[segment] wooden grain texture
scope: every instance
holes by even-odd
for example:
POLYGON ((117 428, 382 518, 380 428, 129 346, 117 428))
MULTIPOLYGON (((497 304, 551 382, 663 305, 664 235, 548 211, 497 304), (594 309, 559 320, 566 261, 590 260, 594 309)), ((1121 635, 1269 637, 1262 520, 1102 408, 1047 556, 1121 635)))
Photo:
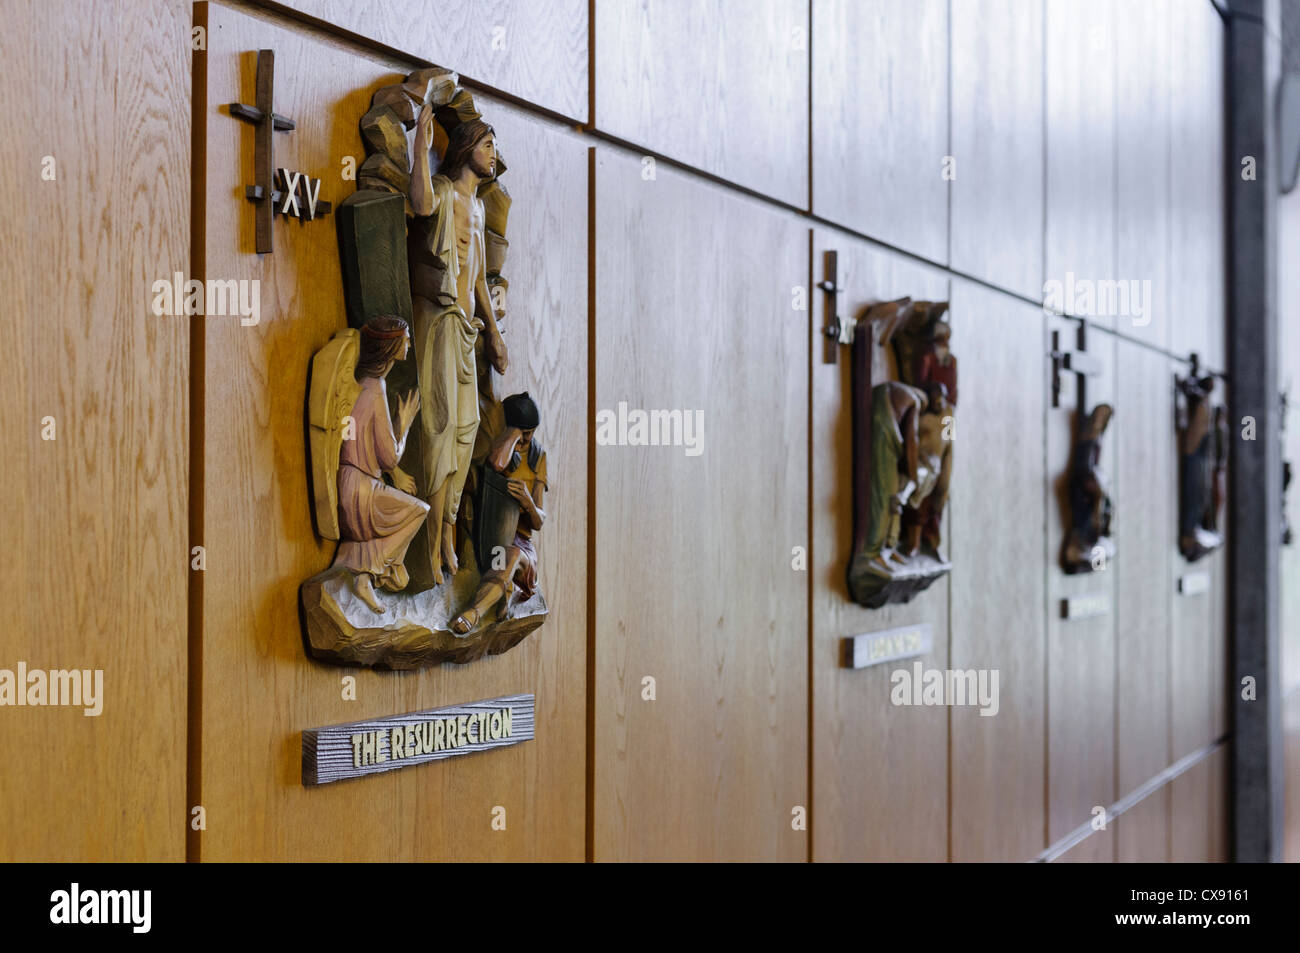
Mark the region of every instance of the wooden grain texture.
POLYGON ((792 547, 807 546, 808 312, 794 310, 792 289, 808 281, 808 231, 800 220, 660 166, 655 181, 642 180, 639 156, 602 146, 596 164, 596 408, 703 410, 703 452, 688 457, 683 446, 597 446, 596 455, 595 735, 593 852, 595 860, 805 860, 808 833, 792 829, 792 809, 807 805, 808 576, 792 568, 792 547), (655 678, 656 701, 643 700, 643 677, 655 678))
POLYGON ((1089 836, 1055 859, 1052 863, 1086 863, 1091 864, 1109 862, 1113 859, 1118 838, 1117 825, 1122 822, 1123 817, 1109 822, 1105 830, 1092 832, 1089 836))
POLYGON ((1232 821, 1231 788, 1232 748, 1230 742, 1214 750, 1208 760, 1209 782, 1209 806, 1207 819, 1208 861, 1215 863, 1227 863, 1232 861, 1232 821))
POLYGON ((1171 240, 1170 173, 1171 109, 1175 88, 1181 88, 1183 80, 1175 83, 1170 64, 1170 30, 1171 0, 1151 0, 1141 3, 1115 2, 1116 128, 1116 233, 1117 237, 1116 278, 1151 283, 1147 314, 1119 317, 1116 326, 1123 332, 1160 348, 1169 346, 1169 253, 1171 240))
POLYGON ((1285 779, 1284 784, 1284 831, 1283 859, 1286 863, 1300 862, 1300 692, 1292 691, 1284 700, 1283 708, 1284 754, 1285 779))
MULTIPOLYGON (((1163 770, 1169 763, 1170 680, 1170 604, 1174 596, 1170 568, 1176 552, 1176 492, 1175 447, 1172 438, 1172 382, 1175 366, 1166 356, 1122 339, 1118 344, 1116 415, 1111 424, 1117 434, 1111 472, 1114 476, 1117 604, 1115 666, 1116 680, 1117 794, 1123 797, 1163 770)), ((1134 850, 1127 859, 1149 854, 1155 843, 1134 850)), ((1123 831, 1119 843, 1126 844, 1123 831)))
MULTIPOLYGON (((1066 281, 1067 271, 1077 278, 1097 282, 1115 276, 1115 79, 1113 6, 1111 0, 1054 0, 1045 4, 1046 114, 1046 198, 1045 265, 1046 280, 1066 281)), ((1099 310, 1095 322, 1104 327, 1114 327, 1114 317, 1099 310)))
MULTIPOLYGON (((813 681, 813 859, 819 861, 944 861, 947 857, 948 709, 941 707, 894 706, 890 701, 891 673, 898 668, 910 670, 914 659, 854 672, 841 667, 838 655, 840 637, 926 622, 933 628, 933 649, 918 659, 927 670, 948 668, 948 579, 941 579, 907 604, 868 609, 850 601, 844 576, 853 545, 851 361, 824 364, 818 331, 825 323, 825 296, 817 291, 813 298, 812 395, 813 681)), ((911 295, 915 300, 948 300, 949 282, 942 273, 829 228, 815 229, 812 278, 823 279, 825 250, 838 252, 839 280, 847 290, 839 299, 840 312, 855 317, 870 303, 911 295)), ((966 427, 966 376, 959 380, 953 486, 973 478, 966 427)), ((970 373, 966 347, 977 348, 975 325, 955 317, 952 347, 964 375, 970 373)), ((947 554, 952 516, 947 516, 942 550, 947 554)))
POLYGON ((250 130, 218 107, 249 95, 256 48, 276 49, 276 110, 299 123, 276 147, 284 165, 323 178, 321 198, 334 201, 352 192, 355 183, 339 178, 345 156, 363 155, 357 124, 376 89, 398 80, 411 64, 385 62, 303 31, 212 4, 208 60, 208 112, 196 118, 206 131, 207 277, 261 279, 262 321, 242 328, 237 319, 208 318, 206 330, 205 586, 203 619, 202 797, 210 823, 200 846, 205 860, 432 860, 581 859, 583 853, 586 473, 586 148, 566 131, 481 95, 474 99, 497 130, 512 195, 506 337, 512 364, 500 391, 530 390, 543 410, 538 436, 546 446, 552 480, 546 529, 538 537, 540 580, 552 612, 545 626, 504 656, 414 673, 345 670, 312 661, 305 654, 297 604, 299 584, 330 564, 334 547, 313 536, 304 413, 311 355, 346 323, 334 221, 277 223, 275 254, 252 255, 252 207, 241 196, 253 155, 250 130), (415 771, 394 772, 365 782, 368 810, 357 812, 355 787, 301 788, 298 734, 304 728, 523 692, 537 696, 537 739, 530 744, 415 771), (493 807, 507 808, 507 830, 490 829, 493 807), (356 702, 342 700, 341 677, 356 678, 356 702))
POLYGON ((957 161, 957 177, 952 183, 950 263, 954 269, 1037 300, 1042 296, 1044 273, 1043 224, 1044 207, 1043 10, 1042 0, 965 0, 951 4, 951 150, 957 161))
POLYGON ((588 0, 327 0, 280 0, 281 4, 344 31, 379 43, 403 54, 458 71, 463 77, 582 122, 588 117, 588 0))
MULTIPOLYGON (((1215 565, 1223 559, 1224 549, 1191 564, 1176 550, 1176 527, 1168 534, 1172 547, 1170 558, 1170 643, 1169 647, 1170 735, 1169 757, 1172 763, 1216 739, 1215 711, 1222 702, 1223 667, 1215 665, 1216 645, 1222 647, 1226 632, 1226 619, 1216 621, 1215 565), (1211 588, 1195 595, 1178 593, 1177 578, 1193 572, 1211 572, 1211 588)), ((1177 458, 1176 438, 1172 426, 1166 440, 1177 458)))
POLYGON ((1170 314, 1171 320, 1170 347, 1178 354, 1199 353, 1208 368, 1224 370, 1225 287, 1223 141, 1223 21, 1208 5, 1191 0, 1174 0, 1170 43, 1172 76, 1179 87, 1172 106, 1170 186, 1171 201, 1170 314))
POLYGON ((93 718, 76 708, 6 708, 0 719, 0 861, 179 861, 185 840, 186 396, 188 361, 186 318, 152 314, 151 282, 185 268, 188 253, 189 5, 175 1, 151 5, 18 0, 6 5, 0 107, 14 131, 0 146, 7 173, 0 188, 10 223, 0 273, 6 303, 0 338, 7 370, 1 387, 13 442, 0 465, 0 476, 11 498, 0 561, 11 592, 1 667, 103 669, 103 711, 93 718), (41 439, 45 416, 54 417, 56 440, 41 439), (56 178, 42 179, 47 156, 56 178))
POLYGON ((1122 863, 1166 863, 1169 858, 1169 811, 1170 785, 1164 785, 1128 810, 1115 821, 1115 861, 1122 863))
POLYGON ((1212 772, 1210 763, 1204 759, 1173 780, 1170 786, 1170 861, 1174 863, 1205 863, 1211 861, 1211 802, 1212 772))
POLYGON ((708 3, 682 3, 677 0, 601 0, 594 5, 594 124, 600 131, 798 207, 808 207, 808 0, 714 0, 708 3))
MULTIPOLYGON (((1075 438, 1074 422, 1078 412, 1076 375, 1070 374, 1063 383, 1059 407, 1046 409, 1047 480, 1044 485, 1046 517, 1045 577, 1049 610, 1047 619, 1048 775, 1049 843, 1091 819, 1094 807, 1110 805, 1116 798, 1115 767, 1117 576, 1132 570, 1120 549, 1104 570, 1067 576, 1060 566, 1060 550, 1068 528, 1067 475, 1075 438), (1110 605, 1107 613, 1080 620, 1063 620, 1057 610, 1061 600, 1073 597, 1101 597, 1110 605)), ((1127 491, 1117 481, 1117 420, 1126 413, 1148 413, 1147 407, 1128 410, 1116 402, 1116 338, 1100 330, 1089 331, 1086 352, 1101 362, 1102 373, 1087 379, 1085 414, 1104 401, 1116 409, 1103 438, 1099 465, 1109 479, 1112 503, 1127 491)), ((1090 838, 1078 847, 1079 855, 1106 862, 1113 860, 1114 838, 1090 838)), ((1047 330, 1060 332, 1061 343, 1073 348, 1078 321, 1048 317, 1047 330)), ((1050 366, 1045 367, 1044 380, 1050 378, 1050 366)))
POLYGON ((951 859, 958 861, 1022 861, 1032 858, 1047 845, 1045 816, 1046 672, 1044 540, 1046 353, 1044 318, 1040 310, 966 281, 952 282, 953 342, 961 342, 962 377, 958 447, 979 448, 958 457, 949 519, 953 568, 951 576, 951 668, 997 669, 1000 674, 1000 710, 995 717, 981 716, 975 708, 951 711, 951 859))
POLYGON ((948 182, 943 177, 943 160, 950 154, 948 135, 949 105, 948 0, 889 0, 868 4, 847 0, 813 0, 812 106, 813 211, 818 215, 938 263, 948 261, 948 182))

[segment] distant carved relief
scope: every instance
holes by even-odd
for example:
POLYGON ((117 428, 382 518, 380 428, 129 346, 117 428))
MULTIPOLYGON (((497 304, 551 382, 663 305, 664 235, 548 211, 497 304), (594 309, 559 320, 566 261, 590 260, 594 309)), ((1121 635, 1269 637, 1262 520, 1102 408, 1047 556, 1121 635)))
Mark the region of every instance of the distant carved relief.
MULTIPOLYGON (((952 474, 957 394, 957 360, 950 350, 951 327, 946 319, 948 303, 902 299, 871 305, 859 319, 843 322, 836 316, 826 335, 834 341, 852 342, 854 544, 847 571, 848 590, 855 602, 874 608, 896 602, 907 602, 952 568, 941 550, 941 526, 952 474)), ((834 258, 827 256, 831 278, 821 286, 829 293, 828 316, 835 291, 834 258)))
POLYGON ((1197 355, 1192 355, 1189 376, 1175 378, 1179 461, 1179 490, 1178 545, 1180 553, 1191 563, 1224 545, 1220 529, 1220 512, 1225 499, 1228 432, 1225 407, 1213 407, 1210 400, 1215 384, 1214 375, 1200 373, 1197 355))
POLYGON ((1064 373, 1074 374, 1076 382, 1076 397, 1070 460, 1065 474, 1066 535, 1061 548, 1060 564, 1067 575, 1103 571, 1116 553, 1111 527, 1113 510, 1107 475, 1101 464, 1102 440, 1114 412, 1109 404, 1102 403, 1088 410, 1087 379, 1099 375, 1102 369, 1101 362, 1087 351, 1087 321, 1078 321, 1073 348, 1065 347, 1061 331, 1052 331, 1052 407, 1059 406, 1064 373))

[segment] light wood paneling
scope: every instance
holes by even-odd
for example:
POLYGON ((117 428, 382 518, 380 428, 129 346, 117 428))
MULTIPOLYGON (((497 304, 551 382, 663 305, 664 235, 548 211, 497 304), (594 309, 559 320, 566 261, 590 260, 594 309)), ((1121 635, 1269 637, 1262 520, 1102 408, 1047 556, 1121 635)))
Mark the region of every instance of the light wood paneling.
MULTIPOLYGON (((927 670, 948 668, 948 579, 942 579, 908 604, 867 610, 849 600, 844 573, 852 549, 853 521, 852 470, 852 385, 848 347, 834 366, 821 362, 825 296, 818 292, 813 313, 813 472, 812 476, 813 564, 813 681, 814 861, 942 861, 947 859, 948 710, 943 707, 896 707, 890 702, 891 672, 920 660, 927 670), (855 670, 842 668, 840 653, 842 637, 922 622, 932 625, 934 649, 922 657, 855 670)), ((824 251, 838 251, 838 279, 849 290, 839 298, 839 312, 857 316, 865 304, 909 295, 918 300, 947 300, 950 283, 941 271, 914 263, 827 228, 815 231, 813 263, 815 282, 823 278, 824 251)), ((954 449, 955 480, 966 479, 961 447, 954 449)), ((964 340, 954 338, 953 348, 964 369, 964 340)), ((957 408, 958 434, 962 433, 964 404, 957 408)))
POLYGON ((1164 863, 1169 861, 1169 811, 1170 785, 1165 785, 1128 810, 1114 822, 1116 834, 1115 861, 1123 863, 1164 863))
POLYGON ((1169 679, 1171 567, 1176 551, 1176 452, 1171 439, 1174 365, 1162 354, 1124 340, 1118 342, 1117 411, 1111 426, 1116 430, 1116 452, 1111 471, 1114 477, 1117 609, 1116 623, 1117 795, 1125 796, 1169 765, 1169 679))
POLYGON ((1053 863, 1105 863, 1114 860, 1118 835, 1116 826, 1122 819, 1109 822, 1106 829, 1093 832, 1086 838, 1055 859, 1053 863))
POLYGON ((596 451, 596 596, 594 850, 596 860, 802 860, 808 857, 807 832, 792 830, 792 808, 807 805, 808 579, 792 567, 792 547, 807 546, 808 312, 795 310, 792 289, 808 283, 808 230, 800 220, 661 167, 654 182, 643 180, 638 156, 605 147, 598 152, 596 186, 596 408, 703 410, 703 452, 689 457, 682 446, 599 446, 596 451), (656 679, 656 701, 643 700, 642 679, 656 679))
MULTIPOLYGON (((1150 283, 1150 295, 1143 294, 1146 313, 1118 318, 1117 328, 1160 348, 1168 345, 1169 325, 1168 318, 1170 226, 1170 117, 1174 83, 1170 62, 1170 0, 1148 0, 1142 3, 1115 2, 1116 84, 1117 279, 1150 283)), ((1212 141, 1202 147, 1214 148, 1212 141)))
POLYGON ((1228 743, 1215 750, 1208 760, 1210 777, 1209 812, 1207 823, 1207 834, 1209 839, 1208 860, 1214 863, 1227 863, 1232 861, 1231 830, 1231 782, 1232 746, 1228 743))
POLYGON ((809 57, 807 0, 717 0, 702 4, 662 0, 601 0, 595 4, 595 126, 605 133, 798 207, 808 207, 808 121, 809 57))
POLYGON ((0 721, 0 861, 175 861, 183 859, 185 836, 185 676, 188 328, 186 318, 152 314, 152 281, 186 269, 189 240, 189 5, 21 1, 6 5, 0 105, 12 131, 0 145, 7 174, 1 187, 10 224, 0 274, 6 304, 0 339, 7 367, 0 389, 7 407, 11 447, 0 462, 0 479, 11 499, 0 560, 11 595, 0 668, 103 670, 102 714, 87 718, 81 706, 4 708, 0 721), (56 440, 41 439, 45 416, 54 417, 56 440), (48 155, 56 178, 41 178, 48 155))
POLYGON ((959 456, 959 475, 954 477, 949 522, 953 568, 950 578, 951 668, 998 670, 1001 703, 996 717, 982 716, 974 707, 951 710, 951 837, 953 861, 1024 861, 1045 848, 1044 797, 1046 712, 1044 602, 1044 469, 1045 373, 1038 371, 1047 360, 1042 311, 968 282, 955 280, 952 287, 953 342, 962 367, 956 453, 966 446, 977 449, 959 456))
POLYGON ((1043 13, 1041 0, 964 0, 951 4, 951 148, 957 160, 957 175, 951 186, 951 266, 956 269, 1039 301, 1044 279, 1043 226, 1044 204, 1043 13))
MULTIPOLYGON (((1079 279, 1097 282, 1112 278, 1115 267, 1115 97, 1114 20, 1111 0, 1053 0, 1045 4, 1046 114, 1046 216, 1045 249, 1046 279, 1066 282, 1068 272, 1079 279)), ((1098 305, 1096 323, 1113 328, 1114 318, 1098 305)))
POLYGON ((1224 345, 1225 193, 1222 153, 1223 132, 1223 26, 1219 15, 1208 4, 1190 0, 1173 0, 1171 55, 1173 75, 1178 90, 1172 110, 1170 185, 1172 234, 1170 268, 1171 347, 1177 354, 1199 353, 1207 366, 1222 369, 1227 355, 1224 345))
POLYGON ((1176 863, 1205 863, 1211 861, 1211 797, 1212 773, 1209 761, 1203 760, 1173 780, 1170 786, 1170 861, 1176 863))
POLYGON ((943 158, 949 155, 948 0, 889 0, 868 4, 846 0, 815 0, 813 7, 813 207, 815 214, 936 262, 947 262, 948 182, 943 177, 943 158))
POLYGON ((578 121, 586 121, 588 108, 588 34, 589 0, 329 0, 282 0, 283 5, 338 29, 363 37, 405 54, 456 70, 466 79, 483 84, 578 121))
MULTIPOLYGON (((1117 342, 1113 336, 1093 329, 1087 338, 1087 351, 1101 362, 1103 373, 1087 379, 1086 408, 1078 407, 1077 375, 1063 375, 1059 407, 1046 409, 1046 579, 1047 593, 1049 842, 1053 842, 1093 817, 1093 808, 1112 804, 1116 797, 1115 766, 1117 575, 1133 571, 1121 550, 1103 571, 1068 576, 1060 567, 1061 548, 1069 526, 1068 471, 1072 457, 1077 411, 1089 412, 1100 403, 1111 403, 1116 412, 1103 438, 1099 466, 1110 479, 1112 503, 1129 489, 1116 483, 1118 419, 1127 411, 1115 401, 1117 342), (1070 620, 1062 619, 1061 604, 1065 598, 1103 596, 1109 609, 1104 615, 1070 620)), ((1078 321, 1049 317, 1048 328, 1059 332, 1062 346, 1073 350, 1078 321)), ((1085 851, 1096 860, 1112 861, 1113 840, 1103 838, 1085 851)), ((1050 386, 1050 362, 1043 360, 1045 386, 1050 386)))
POLYGON ((307 373, 312 354, 346 323, 333 218, 306 224, 276 220, 274 255, 253 255, 253 208, 241 195, 252 173, 253 130, 226 114, 223 103, 252 100, 257 48, 276 51, 275 110, 297 121, 297 130, 276 136, 277 164, 323 178, 322 198, 338 203, 355 187, 339 177, 343 156, 363 154, 357 124, 376 88, 396 81, 406 65, 381 61, 300 31, 213 4, 210 8, 207 112, 196 119, 206 131, 206 277, 261 280, 262 321, 246 328, 235 318, 206 318, 204 540, 207 550, 202 626, 202 796, 209 822, 201 841, 202 860, 329 860, 582 859, 584 842, 586 501, 586 146, 566 131, 479 95, 475 100, 496 129, 511 193, 508 315, 503 328, 512 363, 501 392, 527 389, 539 399, 551 478, 547 526, 539 537, 540 580, 551 609, 547 623, 513 651, 470 664, 408 673, 345 669, 312 662, 305 656, 297 606, 299 583, 330 564, 335 546, 315 540, 311 521, 303 416, 307 373), (537 740, 507 749, 312 790, 301 787, 298 734, 301 729, 521 692, 537 694, 537 740), (356 676, 356 702, 341 699, 343 675, 356 676), (506 831, 490 829, 495 806, 506 808, 506 831))

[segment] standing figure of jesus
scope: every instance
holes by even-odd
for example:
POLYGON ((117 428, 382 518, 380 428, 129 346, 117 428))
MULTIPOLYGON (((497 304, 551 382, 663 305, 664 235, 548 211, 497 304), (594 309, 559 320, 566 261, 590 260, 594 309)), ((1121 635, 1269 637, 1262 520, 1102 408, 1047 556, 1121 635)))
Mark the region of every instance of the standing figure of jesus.
POLYGON ((434 114, 427 103, 418 115, 409 196, 413 216, 408 242, 417 382, 421 399, 420 417, 415 433, 415 479, 419 495, 431 504, 427 525, 428 556, 434 586, 443 583, 443 572, 456 573, 455 526, 479 423, 475 345, 481 330, 485 333, 484 350, 491 366, 501 373, 506 369, 507 355, 487 287, 484 207, 476 191, 496 173, 494 129, 480 119, 465 120, 453 128, 437 175, 431 172, 430 157, 434 142, 434 114))

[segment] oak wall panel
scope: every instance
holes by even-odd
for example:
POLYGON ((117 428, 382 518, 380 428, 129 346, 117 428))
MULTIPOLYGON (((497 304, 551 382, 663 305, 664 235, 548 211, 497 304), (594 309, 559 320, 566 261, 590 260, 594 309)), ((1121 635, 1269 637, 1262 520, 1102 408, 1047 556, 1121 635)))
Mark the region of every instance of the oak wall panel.
POLYGON ((376 42, 403 54, 457 70, 465 78, 579 121, 586 121, 588 108, 588 36, 589 0, 326 0, 281 0, 282 5, 336 28, 376 42))
POLYGON ((818 215, 938 263, 948 261, 948 182, 943 176, 944 157, 949 155, 948 0, 884 0, 868 4, 846 0, 813 0, 812 123, 813 211, 818 215))
POLYGON ((276 52, 275 110, 298 121, 296 130, 276 137, 276 164, 322 177, 322 198, 338 203, 356 187, 339 177, 343 156, 363 154, 357 124, 375 90, 398 80, 409 65, 380 59, 303 30, 214 4, 210 6, 207 108, 196 120, 205 131, 206 259, 195 264, 209 278, 260 279, 262 321, 244 328, 237 318, 205 318, 203 543, 207 549, 202 622, 201 796, 209 820, 198 849, 202 860, 580 860, 584 850, 586 590, 586 243, 587 148, 565 129, 478 94, 476 103, 496 128, 511 193, 508 314, 502 327, 512 360, 501 393, 525 388, 538 397, 551 478, 547 525, 538 538, 541 586, 551 608, 547 623, 510 652, 473 663, 400 673, 334 667, 305 656, 299 619, 298 585, 330 564, 335 544, 318 541, 313 534, 303 419, 307 374, 312 354, 346 324, 334 218, 308 223, 276 221, 274 254, 253 254, 253 207, 241 195, 252 173, 253 130, 228 115, 223 104, 252 99, 257 48, 276 52), (537 737, 526 744, 314 789, 301 786, 299 733, 302 729, 521 692, 537 696, 537 737), (356 702, 341 699, 343 675, 356 677, 356 702), (495 806, 506 808, 506 831, 490 828, 495 806))
POLYGON ((1164 863, 1169 861, 1169 835, 1170 785, 1164 785, 1132 807, 1114 821, 1116 834, 1115 861, 1122 863, 1164 863))
MULTIPOLYGON (((1087 337, 1087 352, 1101 361, 1102 374, 1087 378, 1085 406, 1078 404, 1077 375, 1063 374, 1059 406, 1046 408, 1046 554, 1048 690, 1048 778, 1049 842, 1054 842, 1093 817, 1093 808, 1112 804, 1116 797, 1115 764, 1117 577, 1121 571, 1133 571, 1121 550, 1101 571, 1068 575, 1061 569, 1061 549, 1068 530, 1068 469, 1071 462, 1078 414, 1091 412, 1099 403, 1110 403, 1115 412, 1101 442, 1100 468, 1111 480, 1111 502, 1130 488, 1115 485, 1118 420, 1127 410, 1116 401, 1117 338, 1094 329, 1087 337), (1104 598, 1108 611, 1098 616, 1068 620, 1061 617, 1063 599, 1095 596, 1104 598)), ((1098 861, 1113 861, 1114 838, 1090 838, 1075 850, 1098 861)), ((1062 347, 1074 349, 1077 321, 1050 316, 1047 330, 1059 332, 1062 347)), ((1050 387, 1050 362, 1043 359, 1045 386, 1050 387)))
MULTIPOLYGON (((1066 283, 1069 272, 1077 279, 1097 282, 1112 278, 1115 270, 1115 59, 1114 14, 1112 0, 1053 0, 1045 4, 1046 116, 1046 197, 1045 262, 1046 280, 1066 283)), ((1097 324, 1113 328, 1114 317, 1098 307, 1097 324)))
POLYGON ((1170 785, 1170 861, 1174 863, 1206 863, 1211 861, 1211 810, 1212 768, 1209 760, 1202 760, 1174 779, 1170 785))
MULTIPOLYGON (((947 859, 948 710, 943 707, 894 706, 890 699, 892 672, 920 661, 927 670, 948 668, 948 579, 941 579, 907 604, 867 610, 848 599, 845 575, 853 541, 851 348, 843 347, 836 365, 824 364, 821 330, 825 323, 825 296, 817 292, 813 314, 812 374, 813 424, 812 514, 813 632, 813 859, 820 861, 943 861, 947 859), (852 671, 841 666, 842 637, 926 622, 932 627, 933 649, 923 656, 852 671)), ((870 303, 909 295, 918 300, 948 300, 949 281, 943 273, 830 229, 815 230, 813 264, 815 281, 822 280, 825 250, 836 249, 838 279, 849 290, 839 297, 839 314, 856 317, 870 303)), ((966 479, 963 448, 954 448, 955 480, 966 479)), ((954 337, 953 348, 961 362, 967 342, 954 337)))
POLYGON ((976 708, 952 708, 950 717, 951 771, 950 799, 952 859, 958 861, 1025 861, 1046 847, 1044 808, 1046 717, 1045 653, 1044 488, 1047 482, 1044 457, 1045 391, 1045 332, 1042 310, 970 282, 954 279, 952 291, 953 341, 962 369, 957 437, 958 471, 953 481, 950 516, 951 668, 998 670, 1001 702, 996 716, 982 716, 976 708))
POLYGON ((1222 154, 1224 78, 1222 20, 1209 4, 1193 0, 1172 0, 1171 35, 1172 71, 1179 88, 1172 107, 1170 186, 1172 235, 1170 265, 1171 349, 1179 355, 1197 352, 1207 367, 1225 369, 1225 211, 1226 192, 1222 154))
POLYGON ((1169 763, 1170 680, 1170 604, 1173 597, 1172 562, 1176 552, 1176 449, 1170 437, 1173 418, 1173 364, 1165 355, 1122 339, 1118 342, 1117 413, 1111 424, 1116 432, 1116 454, 1112 465, 1115 536, 1117 550, 1116 615, 1117 795, 1125 796, 1162 771, 1169 763))
POLYGON ((599 0, 594 6, 594 59, 595 113, 591 120, 598 130, 799 208, 808 207, 808 99, 809 81, 808 0, 714 0, 708 3, 682 3, 677 0, 599 0))
POLYGON ((1144 292, 1145 314, 1117 318, 1118 329, 1156 347, 1167 348, 1169 333, 1170 174, 1171 106, 1175 84, 1170 61, 1170 0, 1148 0, 1142 3, 1115 2, 1116 120, 1117 261, 1115 277, 1122 281, 1150 282, 1149 298, 1144 292))
POLYGON ((702 410, 704 440, 695 456, 684 446, 597 445, 596 452, 594 848, 595 860, 807 860, 808 833, 792 828, 792 810, 807 805, 808 683, 808 576, 792 567, 793 547, 808 545, 808 311, 795 310, 792 289, 808 284, 809 229, 796 217, 661 166, 654 181, 642 179, 640 156, 602 146, 596 165, 596 408, 702 410), (655 678, 655 700, 645 700, 643 678, 655 678))
POLYGON ((0 276, 5 302, 0 339, 7 369, 0 384, 11 439, 0 472, 9 499, 0 564, 10 592, 0 658, 2 668, 102 670, 102 712, 89 718, 77 707, 5 707, 0 720, 0 861, 180 861, 185 849, 187 502, 188 320, 152 312, 152 282, 186 270, 189 245, 190 4, 172 1, 154 4, 15 1, 5 5, 6 28, 0 35, 0 108, 13 131, 0 142, 6 174, 0 188, 9 222, 0 276), (46 416, 54 418, 54 440, 41 439, 46 416))
POLYGON ((951 268, 1036 300, 1041 300, 1044 278, 1043 216, 1044 212, 1043 10, 1042 0, 964 0, 951 4, 951 150, 957 161, 957 176, 951 184, 951 268))

